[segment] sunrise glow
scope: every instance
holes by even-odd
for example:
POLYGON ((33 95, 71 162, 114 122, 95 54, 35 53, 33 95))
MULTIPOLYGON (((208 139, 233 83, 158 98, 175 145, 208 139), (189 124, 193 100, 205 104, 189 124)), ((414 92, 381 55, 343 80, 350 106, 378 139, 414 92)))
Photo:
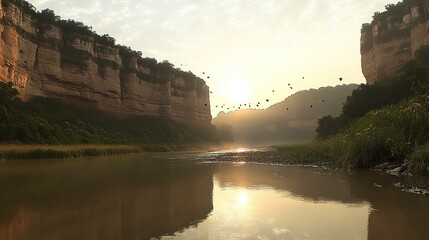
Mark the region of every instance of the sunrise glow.
POLYGON ((239 78, 234 78, 236 79, 232 79, 227 88, 226 93, 227 97, 229 98, 231 102, 237 105, 247 103, 249 100, 249 88, 247 83, 243 80, 239 78))

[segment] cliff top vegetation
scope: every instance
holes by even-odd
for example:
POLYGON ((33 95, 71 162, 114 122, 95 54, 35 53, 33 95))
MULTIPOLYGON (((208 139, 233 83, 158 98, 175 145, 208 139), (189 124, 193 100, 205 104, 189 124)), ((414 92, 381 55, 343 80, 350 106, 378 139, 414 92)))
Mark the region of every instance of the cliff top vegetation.
MULTIPOLYGON (((177 68, 173 64, 166 60, 159 62, 156 59, 142 56, 142 52, 134 50, 127 46, 121 45, 116 43, 116 39, 108 34, 99 35, 92 27, 78 21, 70 19, 63 19, 50 9, 46 9, 39 11, 30 3, 24 0, 1 0, 2 7, 8 8, 12 4, 19 8, 24 12, 32 16, 39 25, 52 25, 58 27, 63 33, 65 38, 72 38, 79 37, 84 38, 106 47, 115 48, 119 49, 119 53, 123 62, 121 67, 117 63, 101 59, 93 59, 99 64, 110 66, 115 69, 120 68, 124 74, 135 72, 141 78, 147 81, 156 82, 165 82, 170 74, 173 73, 177 76, 185 77, 189 79, 193 82, 198 81, 205 84, 204 80, 199 78, 190 71, 185 72, 177 68), (146 67, 151 70, 151 74, 142 73, 137 70, 131 68, 129 64, 132 58, 137 58, 137 63, 141 66, 146 67)), ((69 54, 78 56, 66 58, 69 62, 83 68, 87 67, 84 61, 90 57, 85 51, 77 49, 71 49, 70 46, 67 50, 69 54)), ((40 40, 36 37, 30 37, 34 40, 40 40)), ((191 86, 196 84, 187 84, 191 86)), ((43 30, 43 27, 38 27, 43 30)), ((67 46, 62 47, 67 49, 67 46)), ((26 32, 24 35, 28 35, 26 32)))
POLYGON ((372 27, 376 24, 380 23, 384 23, 388 21, 393 22, 402 22, 404 15, 411 13, 412 8, 418 7, 420 16, 418 20, 420 21, 426 19, 428 15, 425 10, 427 5, 427 0, 404 0, 395 4, 389 4, 385 5, 385 11, 381 12, 375 12, 371 19, 373 19, 371 23, 364 23, 362 26, 362 32, 372 31, 372 27))

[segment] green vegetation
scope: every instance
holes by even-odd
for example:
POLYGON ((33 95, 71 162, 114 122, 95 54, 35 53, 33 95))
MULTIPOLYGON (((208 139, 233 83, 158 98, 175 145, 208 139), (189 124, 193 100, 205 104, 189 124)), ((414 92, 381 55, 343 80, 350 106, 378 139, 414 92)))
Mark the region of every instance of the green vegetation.
POLYGON ((427 60, 429 56, 429 47, 423 47, 416 52, 416 59, 411 61, 406 64, 396 78, 383 80, 372 85, 361 84, 358 89, 353 91, 352 95, 348 97, 346 102, 343 107, 341 115, 335 119, 328 115, 319 120, 319 125, 317 129, 318 138, 325 139, 340 132, 341 130, 346 128, 357 119, 363 116, 369 112, 387 106, 398 103, 403 100, 418 94, 427 92, 429 87, 429 61, 427 60))
POLYGON ((429 15, 425 10, 426 0, 404 0, 395 4, 386 4, 384 12, 374 12, 372 23, 365 23, 362 25, 361 32, 366 34, 361 50, 362 53, 368 52, 372 47, 374 43, 382 43, 398 38, 409 36, 412 28, 428 19, 429 15), (419 7, 418 17, 410 19, 410 21, 404 29, 403 27, 403 18, 406 14, 410 14, 413 7, 419 7), (379 25, 378 34, 374 39, 372 32, 374 26, 379 25))
POLYGON ((342 113, 337 119, 327 115, 319 120, 319 127, 317 128, 318 138, 325 140, 313 142, 307 145, 297 145, 279 148, 288 152, 296 158, 306 162, 318 163, 322 162, 336 166, 365 168, 374 166, 383 162, 395 163, 407 161, 410 171, 419 172, 428 172, 429 160, 429 47, 423 47, 416 52, 416 59, 407 63, 397 78, 384 80, 371 86, 367 85, 362 85, 349 96, 343 107, 342 113))
POLYGON ((151 149, 172 150, 188 146, 199 146, 205 144, 217 142, 216 132, 214 128, 200 129, 191 128, 181 124, 165 119, 147 116, 134 116, 123 118, 112 117, 92 109, 83 109, 67 105, 58 100, 43 98, 35 98, 27 102, 22 102, 16 98, 17 92, 10 83, 0 83, 0 144, 7 144, 96 144, 133 145, 146 146, 151 149))
POLYGON ((63 158, 79 157, 88 156, 94 156, 109 155, 131 153, 137 153, 147 150, 141 147, 129 145, 49 145, 0 145, 0 159, 6 159, 4 160, 15 159, 40 159, 63 158))
POLYGON ((372 167, 380 163, 387 162, 394 163, 409 159, 410 168, 415 171, 421 172, 426 171, 429 164, 429 144, 429 94, 419 94, 409 99, 404 100, 398 104, 371 111, 363 117, 352 123, 351 126, 344 130, 340 133, 324 141, 317 141, 304 145, 296 145, 278 148, 281 150, 286 151, 294 158, 307 163, 327 163, 331 165, 347 167, 351 166, 361 168, 372 167))

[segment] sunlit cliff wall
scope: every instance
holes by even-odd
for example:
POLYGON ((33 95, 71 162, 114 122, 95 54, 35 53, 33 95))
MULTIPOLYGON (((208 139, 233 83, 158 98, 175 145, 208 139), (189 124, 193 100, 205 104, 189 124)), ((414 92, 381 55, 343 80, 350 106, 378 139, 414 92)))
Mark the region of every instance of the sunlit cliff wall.
POLYGON ((37 18, 13 4, 9 4, 0 8, 0 81, 7 82, 12 81, 19 91, 21 98, 25 100, 35 96, 53 97, 79 106, 93 108, 116 115, 155 115, 194 125, 209 125, 211 120, 209 97, 209 89, 205 82, 191 73, 176 69, 168 63, 152 63, 139 56, 133 55, 134 51, 123 46, 103 44, 97 38, 63 30, 53 25, 38 21, 37 18))
POLYGON ((404 64, 408 61, 413 59, 416 51, 423 45, 429 45, 429 22, 428 18, 429 12, 429 0, 420 0, 416 1, 404 1, 399 3, 382 13, 375 13, 372 23, 363 25, 361 32, 361 39, 360 43, 362 71, 368 84, 373 84, 378 81, 395 76, 404 64))

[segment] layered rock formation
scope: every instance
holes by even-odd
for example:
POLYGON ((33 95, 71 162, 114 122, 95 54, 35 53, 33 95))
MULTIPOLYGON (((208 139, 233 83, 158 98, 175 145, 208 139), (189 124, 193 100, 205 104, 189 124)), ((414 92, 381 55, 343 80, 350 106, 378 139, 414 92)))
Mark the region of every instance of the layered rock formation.
POLYGON ((382 13, 375 13, 373 23, 363 25, 361 33, 361 57, 362 71, 368 84, 373 84, 378 81, 391 77, 394 77, 405 63, 413 59, 416 51, 422 46, 429 45, 429 0, 408 1, 406 0, 395 5, 386 6, 387 11, 382 13))
POLYGON ((61 29, 54 25, 41 21, 33 14, 13 4, 8 4, 0 9, 0 81, 7 82, 11 80, 19 91, 21 98, 25 100, 35 96, 53 97, 80 106, 93 108, 117 115, 154 115, 193 125, 209 125, 211 120, 209 97, 209 89, 205 82, 190 72, 184 72, 174 68, 169 62, 158 63, 153 59, 145 59, 129 48, 100 41, 100 36, 94 34, 85 35, 65 29, 61 29))

